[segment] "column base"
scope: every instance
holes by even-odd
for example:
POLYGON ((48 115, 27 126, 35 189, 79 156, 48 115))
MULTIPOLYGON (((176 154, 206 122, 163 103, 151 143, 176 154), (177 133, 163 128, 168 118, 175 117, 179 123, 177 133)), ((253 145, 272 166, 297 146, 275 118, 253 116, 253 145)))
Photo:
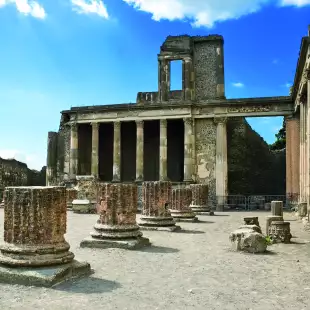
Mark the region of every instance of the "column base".
POLYGON ((191 209, 187 210, 178 210, 170 209, 171 215, 173 218, 175 222, 198 222, 198 218, 197 218, 195 213, 193 213, 191 209))
POLYGON ((133 238, 125 239, 101 239, 97 238, 87 237, 80 243, 80 247, 83 248, 98 248, 102 249, 111 248, 119 248, 132 250, 139 249, 146 246, 150 246, 152 244, 151 243, 148 238, 142 237, 133 238))
POLYGON ((141 230, 146 230, 167 231, 171 231, 169 232, 177 231, 181 229, 181 227, 176 225, 174 219, 171 217, 159 217, 145 216, 141 216, 139 222, 138 220, 138 224, 141 230))
POLYGON ((191 210, 197 215, 214 215, 214 212, 213 214, 209 214, 211 213, 211 209, 210 207, 206 205, 202 206, 198 205, 190 205, 191 210))
POLYGON ((57 285, 63 282, 71 280, 92 274, 93 272, 89 263, 85 262, 79 262, 74 259, 71 263, 65 264, 49 267, 38 267, 40 268, 32 267, 8 267, 0 264, 0 283, 15 284, 30 286, 48 287, 52 287, 57 285))

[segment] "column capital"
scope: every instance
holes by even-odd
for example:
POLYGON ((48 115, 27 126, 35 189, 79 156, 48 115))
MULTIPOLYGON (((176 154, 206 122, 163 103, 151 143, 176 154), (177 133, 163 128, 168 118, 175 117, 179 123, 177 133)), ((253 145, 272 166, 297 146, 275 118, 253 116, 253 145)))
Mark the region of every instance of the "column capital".
POLYGON ((305 69, 304 73, 303 74, 303 78, 307 80, 310 80, 310 69, 305 69))
POLYGON ((72 130, 77 130, 78 126, 78 123, 74 122, 75 123, 71 123, 70 126, 72 130))
POLYGON ((138 128, 139 127, 143 127, 144 123, 144 120, 139 120, 141 119, 135 121, 138 128))
POLYGON ((90 123, 93 128, 97 128, 96 127, 98 128, 99 126, 99 122, 94 121, 90 123))
POLYGON ((193 119, 189 117, 185 118, 183 118, 184 124, 190 126, 193 124, 193 119))
POLYGON ((114 128, 116 129, 120 129, 121 123, 120 121, 114 121, 113 124, 114 124, 114 128))
POLYGON ((303 104, 305 104, 307 101, 307 94, 304 92, 300 94, 298 98, 300 103, 303 104))
POLYGON ((296 115, 288 115, 284 117, 285 119, 285 121, 299 121, 299 117, 296 115))
POLYGON ((167 119, 160 119, 160 126, 163 127, 167 127, 167 119))
POLYGON ((219 123, 225 124, 227 121, 227 117, 215 117, 214 120, 215 125, 216 124, 221 124, 219 123))

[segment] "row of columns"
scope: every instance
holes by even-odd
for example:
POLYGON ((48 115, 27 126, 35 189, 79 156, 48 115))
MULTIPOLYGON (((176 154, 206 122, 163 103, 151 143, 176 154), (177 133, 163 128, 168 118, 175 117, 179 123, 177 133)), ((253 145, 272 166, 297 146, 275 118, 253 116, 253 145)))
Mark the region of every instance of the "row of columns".
MULTIPOLYGON (((188 182, 192 182, 194 178, 194 159, 194 144, 193 121, 189 118, 184 118, 184 181, 188 182)), ((113 160, 113 182, 119 182, 121 178, 121 127, 121 123, 117 120, 114 124, 113 160)), ((137 136, 136 149, 136 181, 143 181, 144 178, 143 173, 144 168, 143 165, 144 125, 143 120, 137 120, 136 123, 137 136)), ((160 119, 160 155, 159 178, 161 180, 167 180, 167 119, 160 119)), ((91 174, 94 176, 98 176, 99 172, 99 123, 95 122, 92 125, 92 145, 91 168, 91 174)), ((71 129, 71 140, 70 163, 70 172, 72 179, 77 175, 78 159, 78 137, 77 124, 72 124, 71 129)))

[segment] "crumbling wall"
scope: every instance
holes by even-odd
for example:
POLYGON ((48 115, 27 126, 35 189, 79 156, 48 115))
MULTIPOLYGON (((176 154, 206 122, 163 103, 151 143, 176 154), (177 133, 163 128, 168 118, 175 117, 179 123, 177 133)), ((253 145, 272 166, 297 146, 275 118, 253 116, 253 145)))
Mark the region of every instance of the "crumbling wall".
POLYGON ((230 195, 240 194, 245 195, 257 194, 274 195, 285 195, 285 152, 280 152, 276 153, 271 151, 268 145, 260 135, 254 131, 244 118, 233 118, 228 121, 227 126, 228 160, 228 190, 230 195))
POLYGON ((46 167, 43 167, 41 171, 32 170, 28 168, 26 164, 18 161, 14 159, 4 159, 0 158, 0 200, 2 200, 2 193, 5 187, 10 186, 45 186, 45 181, 46 177, 45 175, 46 171, 46 167))

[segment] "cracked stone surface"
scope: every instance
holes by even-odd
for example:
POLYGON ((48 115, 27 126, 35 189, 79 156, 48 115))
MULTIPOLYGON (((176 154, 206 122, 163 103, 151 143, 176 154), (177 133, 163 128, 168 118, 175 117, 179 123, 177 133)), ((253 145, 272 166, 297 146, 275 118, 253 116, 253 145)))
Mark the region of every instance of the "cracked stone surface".
MULTIPOLYGON (((180 223, 183 230, 177 233, 145 231, 144 235, 152 240, 153 247, 137 251, 128 251, 120 249, 97 249, 79 248, 80 241, 88 234, 98 216, 93 214, 81 215, 68 212, 68 224, 66 238, 79 261, 88 261, 96 272, 90 277, 67 283, 53 289, 0 284, 0 309, 27 309, 63 310, 74 309, 83 310, 95 309, 116 310, 170 309, 203 310, 207 309, 230 310, 258 310, 309 309, 310 291, 309 277, 310 267, 309 263, 310 233, 303 230, 303 225, 291 214, 284 213, 284 221, 290 221, 292 235, 298 238, 292 238, 292 244, 275 244, 267 248, 275 254, 256 255, 230 251, 229 233, 242 225, 244 216, 259 216, 262 230, 265 231, 265 219, 270 212, 260 212, 226 212, 213 216, 198 216, 200 223, 180 223)), ((3 234, 3 210, 0 208, 0 239, 3 234)))

